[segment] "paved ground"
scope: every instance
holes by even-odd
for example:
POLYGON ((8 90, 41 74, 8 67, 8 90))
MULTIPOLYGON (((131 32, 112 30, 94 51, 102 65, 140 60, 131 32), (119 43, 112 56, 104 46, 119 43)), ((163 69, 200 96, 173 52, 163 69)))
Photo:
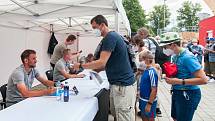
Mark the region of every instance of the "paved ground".
MULTIPOLYGON (((213 83, 209 83, 206 85, 201 86, 202 96, 202 98, 197 110, 195 113, 193 120, 194 121, 215 121, 215 82, 211 82, 213 83)), ((166 82, 164 81, 160 82, 159 83, 159 90, 158 95, 160 99, 161 104, 160 108, 161 106, 162 113, 162 117, 158 117, 157 116, 156 121, 173 121, 170 116, 170 112, 171 100, 170 102, 171 96, 169 92, 170 88, 170 85, 166 84, 166 82)), ((111 116, 109 116, 109 121, 113 121, 113 117, 111 116)), ((143 121, 138 117, 137 117, 137 121, 143 121)))

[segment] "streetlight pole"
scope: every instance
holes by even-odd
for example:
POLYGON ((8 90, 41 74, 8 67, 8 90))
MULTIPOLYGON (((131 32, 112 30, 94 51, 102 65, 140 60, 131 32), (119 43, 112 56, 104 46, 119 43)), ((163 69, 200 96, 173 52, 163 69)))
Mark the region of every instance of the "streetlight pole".
POLYGON ((157 25, 158 23, 157 35, 160 35, 160 31, 159 24, 159 16, 157 16, 157 25))
POLYGON ((164 24, 163 22, 164 26, 163 30, 165 27, 165 18, 166 20, 165 16, 166 18, 165 13, 166 15, 165 11, 166 9, 165 8, 166 4, 166 0, 164 0, 164 7, 163 5, 164 9, 164 24))

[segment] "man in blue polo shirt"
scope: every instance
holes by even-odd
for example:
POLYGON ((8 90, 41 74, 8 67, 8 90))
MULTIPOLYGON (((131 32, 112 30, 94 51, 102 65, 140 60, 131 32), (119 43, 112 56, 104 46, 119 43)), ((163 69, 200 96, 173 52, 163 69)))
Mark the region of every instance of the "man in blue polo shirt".
POLYGON ((174 78, 168 78, 166 77, 165 79, 167 83, 172 85, 173 89, 172 99, 171 114, 172 118, 176 121, 192 121, 193 116, 195 111, 197 108, 201 98, 201 94, 200 87, 196 85, 206 84, 208 80, 198 60, 192 53, 185 49, 181 47, 180 46, 180 38, 178 34, 179 33, 172 32, 168 32, 170 33, 165 33, 161 36, 161 40, 160 44, 163 48, 163 52, 166 54, 171 55, 175 54, 173 57, 173 62, 177 65, 178 71, 174 78))
POLYGON ((107 21, 105 17, 101 15, 96 15, 91 21, 92 28, 94 29, 96 36, 102 36, 103 38, 97 48, 94 56, 95 56, 96 60, 89 63, 83 64, 76 64, 75 63, 74 68, 79 69, 79 67, 87 69, 101 70, 105 70, 110 84, 110 109, 113 116, 115 117, 116 121, 135 121, 135 113, 134 109, 136 97, 136 87, 134 84, 134 76, 133 71, 130 64, 126 44, 121 36, 117 33, 113 31, 109 31, 108 25, 107 21))

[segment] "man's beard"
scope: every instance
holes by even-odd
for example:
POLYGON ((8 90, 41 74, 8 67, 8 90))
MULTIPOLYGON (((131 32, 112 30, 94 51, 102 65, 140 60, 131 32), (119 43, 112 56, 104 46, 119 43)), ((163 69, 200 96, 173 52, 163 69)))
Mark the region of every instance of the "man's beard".
POLYGON ((29 65, 30 68, 35 68, 37 66, 35 65, 29 65))

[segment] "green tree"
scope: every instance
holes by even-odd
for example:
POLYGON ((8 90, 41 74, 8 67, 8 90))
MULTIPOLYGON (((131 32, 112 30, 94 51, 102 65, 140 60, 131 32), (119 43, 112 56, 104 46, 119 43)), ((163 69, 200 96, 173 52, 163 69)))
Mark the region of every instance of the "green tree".
POLYGON ((170 14, 168 6, 164 5, 156 5, 158 6, 154 6, 152 11, 149 14, 149 16, 150 26, 153 32, 159 34, 158 31, 158 29, 164 29, 170 22, 170 18, 171 12, 170 14), (164 18, 164 13, 165 15, 165 21, 164 18), (165 27, 164 25, 165 23, 165 27))
POLYGON ((197 26, 199 22, 199 18, 196 14, 202 10, 201 5, 198 3, 193 4, 191 1, 185 1, 182 5, 182 7, 177 10, 178 16, 177 15, 178 27, 181 28, 179 29, 193 26, 197 26))
POLYGON ((132 32, 136 32, 139 28, 146 26, 147 23, 145 11, 142 8, 138 0, 124 0, 123 3, 123 5, 124 7, 128 18, 131 26, 131 30, 132 32))

